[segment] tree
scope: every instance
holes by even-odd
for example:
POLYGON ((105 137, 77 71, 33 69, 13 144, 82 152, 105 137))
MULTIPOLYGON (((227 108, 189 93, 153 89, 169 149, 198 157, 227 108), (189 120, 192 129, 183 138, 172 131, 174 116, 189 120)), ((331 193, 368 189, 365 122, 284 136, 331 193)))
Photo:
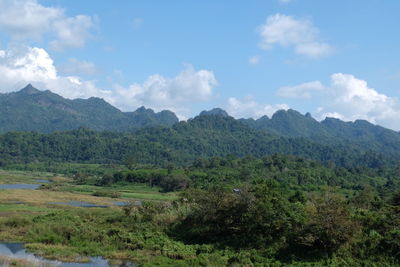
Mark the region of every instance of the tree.
POLYGON ((309 205, 307 209, 307 215, 308 221, 298 235, 297 240, 302 247, 305 254, 310 253, 324 254, 325 253, 331 254, 338 249, 344 244, 348 242, 357 234, 358 226, 352 219, 345 203, 343 199, 337 195, 331 192, 325 192, 322 196, 315 198, 309 205))

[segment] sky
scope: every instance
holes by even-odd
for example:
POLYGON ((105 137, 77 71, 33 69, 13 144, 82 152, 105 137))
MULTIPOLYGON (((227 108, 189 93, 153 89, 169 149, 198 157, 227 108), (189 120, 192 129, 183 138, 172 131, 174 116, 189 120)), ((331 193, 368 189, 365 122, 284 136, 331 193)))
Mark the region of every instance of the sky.
POLYGON ((264 115, 272 116, 276 110, 292 108, 303 113, 310 112, 318 121, 331 116, 347 121, 362 119, 396 130, 400 130, 400 31, 400 0, 338 0, 332 1, 310 0, 250 0, 246 1, 210 0, 195 1, 191 0, 134 0, 104 1, 96 0, 0 0, 0 94, 16 91, 30 83, 41 90, 50 90, 67 98, 101 97, 123 111, 131 111, 143 106, 159 111, 165 109, 173 110, 182 120, 193 117, 202 110, 220 107, 236 118, 258 118, 264 115))

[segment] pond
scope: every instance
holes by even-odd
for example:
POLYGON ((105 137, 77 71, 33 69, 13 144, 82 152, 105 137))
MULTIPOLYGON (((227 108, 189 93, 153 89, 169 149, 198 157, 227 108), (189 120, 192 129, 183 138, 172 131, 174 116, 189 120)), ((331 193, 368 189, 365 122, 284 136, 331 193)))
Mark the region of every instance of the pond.
POLYGON ((42 185, 40 184, 0 184, 0 189, 28 189, 33 190, 37 189, 42 185))
POLYGON ((0 256, 8 257, 14 259, 19 259, 26 260, 33 263, 31 265, 48 266, 75 267, 96 267, 94 266, 103 267, 113 267, 111 266, 120 267, 133 267, 138 265, 131 262, 127 262, 117 265, 112 265, 106 260, 100 257, 90 257, 91 262, 86 263, 70 262, 64 262, 52 260, 48 260, 28 252, 26 250, 23 243, 0 243, 0 256))
POLYGON ((81 201, 70 201, 68 202, 50 202, 47 204, 62 205, 77 207, 92 208, 106 208, 109 206, 103 205, 95 204, 87 202, 81 201))
POLYGON ((34 181, 42 184, 28 184, 24 183, 16 184, 0 184, 0 189, 25 189, 34 190, 38 189, 41 185, 46 183, 50 183, 50 181, 48 180, 42 179, 38 179, 34 181))

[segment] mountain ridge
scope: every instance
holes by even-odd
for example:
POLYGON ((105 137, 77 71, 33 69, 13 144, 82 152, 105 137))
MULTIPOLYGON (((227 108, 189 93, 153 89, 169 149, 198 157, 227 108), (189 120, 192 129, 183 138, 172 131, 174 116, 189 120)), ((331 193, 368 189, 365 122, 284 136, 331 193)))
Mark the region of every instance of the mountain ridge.
MULTIPOLYGON (((100 98, 92 97, 88 99, 66 99, 50 91, 41 91, 28 84, 27 86, 20 91, 6 94, 0 94, 0 133, 15 131, 31 131, 45 133, 73 130, 82 127, 98 131, 133 132, 155 126, 164 126, 174 129, 183 125, 173 112, 166 110, 159 112, 155 112, 151 109, 140 107, 134 112, 123 112, 100 98)), ((346 122, 333 118, 327 118, 320 122, 315 119, 308 112, 304 115, 294 109, 284 110, 279 110, 270 118, 266 115, 256 119, 236 119, 232 117, 224 110, 220 108, 215 108, 207 111, 203 111, 197 116, 188 120, 188 122, 195 121, 194 127, 209 128, 224 127, 225 135, 228 136, 238 129, 243 130, 242 124, 256 131, 261 131, 279 138, 302 138, 317 144, 346 147, 350 146, 364 151, 371 150, 381 153, 386 153, 390 155, 399 154, 400 148, 400 133, 371 123, 364 120, 357 120, 353 122, 346 122)), ((190 139, 190 137, 183 136, 183 138, 190 139)))
POLYGON ((103 99, 95 97, 84 99, 67 99, 48 90, 44 91, 38 90, 29 84, 19 91, 5 94, 0 94, 0 132, 17 131, 26 131, 49 132, 71 130, 81 127, 85 127, 101 131, 105 130, 114 131, 128 131, 152 125, 163 125, 170 126, 179 121, 175 114, 169 111, 163 111, 156 113, 150 109, 141 109, 131 112, 123 112, 110 104, 103 99))

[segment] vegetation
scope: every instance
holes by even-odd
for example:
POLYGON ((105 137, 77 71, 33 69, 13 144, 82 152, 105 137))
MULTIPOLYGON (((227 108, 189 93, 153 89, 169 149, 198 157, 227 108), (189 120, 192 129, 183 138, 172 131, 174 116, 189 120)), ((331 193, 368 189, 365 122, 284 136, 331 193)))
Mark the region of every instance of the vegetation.
MULTIPOLYGON (((38 190, 0 189, 0 240, 25 242, 28 249, 47 258, 69 261, 87 261, 89 256, 101 256, 118 261, 133 261, 145 266, 400 266, 400 166, 400 134, 364 121, 349 123, 329 118, 320 123, 314 120, 309 114, 303 115, 293 110, 279 111, 271 118, 263 117, 258 120, 236 120, 220 109, 203 112, 198 116, 185 122, 177 122, 175 115, 168 112, 155 113, 142 107, 134 113, 122 113, 100 99, 78 100, 67 100, 49 92, 41 92, 29 86, 22 91, 0 96, 0 114, 0 131, 6 131, 10 121, 17 122, 15 130, 33 129, 40 132, 7 132, 0 136, 0 184, 42 184, 38 190), (25 122, 27 112, 34 117, 25 122), (6 113, 16 107, 20 112, 6 113), (118 130, 118 133, 95 130, 118 130), (18 109, 20 103, 26 109, 18 109)), ((25 262, 1 258, 6 264, 29 265, 25 262)))
POLYGON ((302 138, 286 138, 256 130, 230 117, 210 116, 200 116, 186 122, 181 122, 171 127, 155 127, 147 128, 131 133, 97 132, 82 128, 72 131, 48 134, 13 132, 0 135, 0 166, 6 167, 15 164, 24 164, 24 169, 26 163, 41 162, 49 167, 45 171, 54 171, 54 163, 68 162, 73 163, 90 163, 115 164, 128 163, 128 168, 135 168, 147 164, 162 166, 173 165, 186 165, 199 157, 207 157, 232 155, 239 156, 251 155, 258 157, 279 153, 294 155, 347 167, 356 166, 367 166, 377 168, 397 164, 400 155, 385 155, 374 151, 366 150, 351 144, 322 145, 302 138))
POLYGON ((25 88, 18 92, 6 94, 0 94, 0 132, 3 133, 10 131, 27 131, 50 132, 75 129, 81 127, 86 127, 97 130, 127 131, 153 125, 163 125, 170 126, 179 121, 175 114, 169 111, 164 111, 157 113, 150 109, 140 108, 134 112, 122 112, 102 99, 93 97, 88 99, 78 99, 70 100, 62 97, 49 91, 40 91, 28 84, 25 88))
MULTIPOLYGON (((232 156, 224 157, 200 158, 189 165, 182 167, 175 166, 130 168, 116 165, 113 171, 93 172, 93 167, 87 166, 88 172, 67 176, 53 176, 55 182, 24 195, 23 190, 2 190, 0 196, 0 237, 4 240, 25 241, 29 249, 43 256, 65 260, 74 260, 82 256, 100 255, 108 258, 138 262, 145 266, 377 266, 398 266, 400 262, 400 227, 400 187, 397 168, 347 168, 324 164, 296 157, 275 154, 261 159, 250 157, 239 158, 232 156), (64 202, 77 199, 93 203, 106 204, 119 199, 112 198, 109 192, 114 192, 130 203, 122 207, 111 205, 107 208, 79 208, 49 204, 49 202, 64 202), (141 198, 141 205, 128 195, 129 190, 132 194, 148 194, 155 197, 141 198), (163 199, 164 191, 175 191, 178 197, 163 199), (12 203, 18 199, 26 204, 12 203)), ((24 174, 28 179, 30 172, 9 172, 19 174, 18 182, 24 174)))
POLYGON ((344 122, 338 119, 328 118, 321 122, 316 121, 310 114, 303 115, 293 110, 281 110, 275 113, 271 119, 265 116, 257 120, 249 119, 236 120, 219 108, 203 112, 198 116, 185 122, 178 122, 176 115, 169 111, 157 113, 143 107, 133 112, 124 113, 98 98, 68 100, 49 91, 40 91, 29 85, 19 92, 0 95, 0 142, 0 167, 17 163, 48 162, 49 166, 56 162, 83 163, 121 163, 128 161, 134 164, 148 164, 162 166, 171 163, 184 166, 199 157, 225 156, 231 154, 242 157, 248 155, 259 157, 279 153, 294 155, 327 163, 332 162, 338 165, 347 167, 360 165, 377 168, 387 165, 396 165, 400 159, 400 133, 360 120, 354 122, 344 122), (9 132, 11 131, 36 131, 34 132, 9 132))

